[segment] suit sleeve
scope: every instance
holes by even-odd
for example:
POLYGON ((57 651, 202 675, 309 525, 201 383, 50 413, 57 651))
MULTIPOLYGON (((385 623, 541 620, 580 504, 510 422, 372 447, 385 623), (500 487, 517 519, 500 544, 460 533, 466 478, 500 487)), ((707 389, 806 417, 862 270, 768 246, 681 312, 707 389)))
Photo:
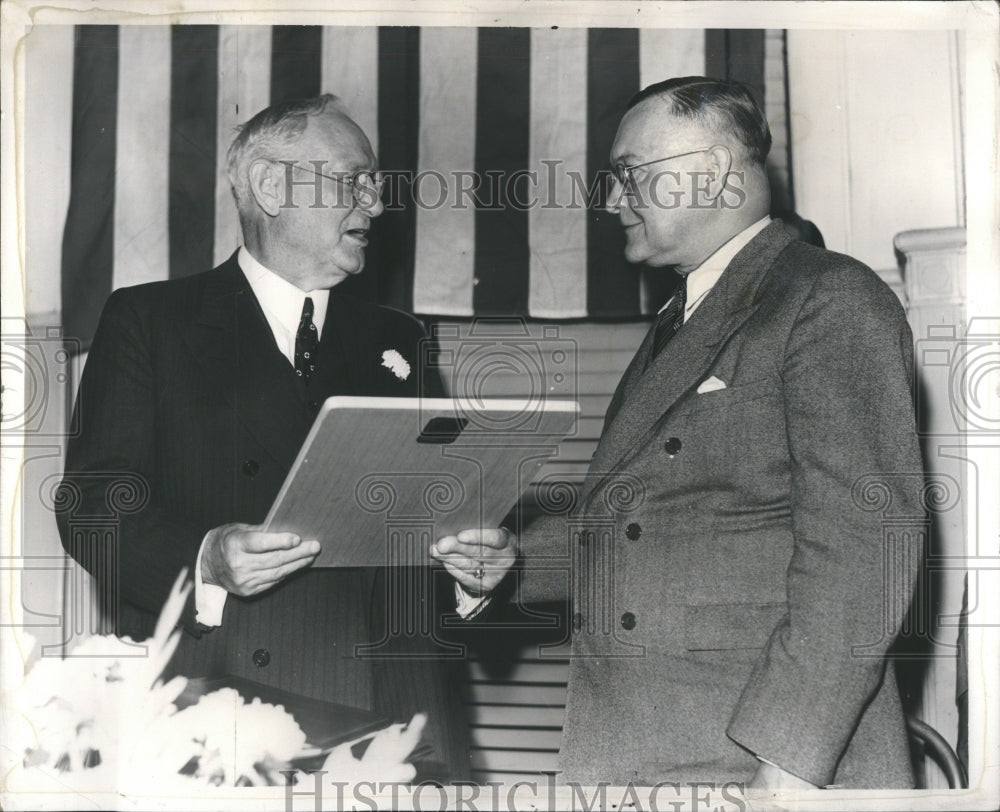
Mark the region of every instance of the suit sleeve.
MULTIPOLYGON (((98 579, 102 601, 121 599, 156 614, 160 611, 181 568, 193 569, 206 528, 164 511, 158 502, 153 480, 157 407, 154 383, 154 356, 149 314, 144 314, 134 293, 124 290, 112 294, 105 307, 82 376, 75 411, 79 433, 69 438, 60 505, 56 517, 63 546, 69 554, 98 579), (100 539, 87 531, 87 518, 103 520, 113 531, 100 539)), ((192 600, 182 620, 195 630, 192 600)))
POLYGON ((520 556, 514 567, 514 576, 517 580, 517 588, 512 593, 512 597, 523 605, 548 602, 568 601, 570 597, 571 577, 573 562, 570 552, 570 525, 567 515, 559 514, 538 517, 523 528, 519 538, 520 556))
POLYGON ((820 275, 797 316, 786 347, 782 370, 785 401, 794 547, 786 578, 788 612, 772 634, 745 687, 727 731, 730 737, 759 756, 819 786, 832 783, 837 765, 861 716, 885 676, 884 654, 896 635, 910 601, 921 550, 911 549, 907 558, 883 539, 884 514, 859 499, 857 482, 874 477, 891 502, 894 516, 921 517, 922 468, 911 397, 912 336, 896 296, 867 269, 854 264, 820 275), (906 561, 900 566, 886 566, 893 560, 906 561))

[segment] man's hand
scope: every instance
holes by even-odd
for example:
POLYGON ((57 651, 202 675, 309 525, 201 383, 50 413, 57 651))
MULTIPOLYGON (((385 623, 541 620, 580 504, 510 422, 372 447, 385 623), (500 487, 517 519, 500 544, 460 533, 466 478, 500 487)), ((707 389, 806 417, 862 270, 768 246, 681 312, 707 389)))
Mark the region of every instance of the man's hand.
POLYGON ((516 536, 503 528, 493 529, 473 529, 460 531, 457 535, 440 538, 431 548, 430 555, 443 563, 445 567, 470 595, 479 596, 489 593, 499 584, 516 559, 516 536))
POLYGON ((790 789, 818 789, 817 785, 811 783, 779 768, 775 765, 761 761, 747 789, 779 790, 790 789))
POLYGON ((311 564, 321 549, 319 542, 314 540, 303 541, 295 534, 262 531, 258 526, 234 523, 212 529, 207 537, 201 563, 202 578, 205 583, 221 586, 232 594, 245 597, 265 591, 292 573, 311 564))

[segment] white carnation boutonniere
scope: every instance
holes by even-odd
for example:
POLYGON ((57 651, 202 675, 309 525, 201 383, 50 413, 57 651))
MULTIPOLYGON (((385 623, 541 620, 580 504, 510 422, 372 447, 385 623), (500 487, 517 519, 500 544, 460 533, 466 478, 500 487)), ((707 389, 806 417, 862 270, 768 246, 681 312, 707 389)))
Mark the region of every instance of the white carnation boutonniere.
POLYGON ((385 350, 382 355, 382 366, 388 368, 399 380, 405 380, 409 377, 411 370, 410 365, 397 350, 385 350))

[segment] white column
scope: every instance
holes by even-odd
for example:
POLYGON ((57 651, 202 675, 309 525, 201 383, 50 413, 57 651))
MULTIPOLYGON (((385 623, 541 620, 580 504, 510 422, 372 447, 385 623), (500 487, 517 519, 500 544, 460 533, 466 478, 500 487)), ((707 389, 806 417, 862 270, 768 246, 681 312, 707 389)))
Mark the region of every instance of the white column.
MULTIPOLYGON (((957 748, 958 712, 956 701, 958 619, 961 612, 965 561, 969 541, 966 534, 969 512, 976 510, 977 499, 987 485, 976 480, 975 467, 968 459, 967 437, 968 421, 967 384, 976 385, 970 374, 975 368, 975 347, 967 335, 965 272, 966 233, 962 228, 910 230, 896 236, 894 246, 904 258, 903 278, 908 302, 908 319, 913 330, 918 381, 918 426, 921 433, 928 480, 953 484, 960 494, 952 509, 932 513, 925 591, 933 614, 928 617, 931 656, 925 677, 921 717, 957 748)), ((927 760, 928 782, 932 787, 946 787, 942 778, 927 760)))

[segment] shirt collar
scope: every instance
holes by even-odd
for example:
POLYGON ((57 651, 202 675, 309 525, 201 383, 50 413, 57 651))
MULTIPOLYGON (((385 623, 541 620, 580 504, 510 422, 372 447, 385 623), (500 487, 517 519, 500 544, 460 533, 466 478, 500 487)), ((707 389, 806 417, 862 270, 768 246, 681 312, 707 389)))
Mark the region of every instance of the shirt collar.
POLYGON ((321 336, 328 307, 329 289, 321 289, 305 292, 274 272, 267 268, 251 255, 244 245, 238 251, 237 261, 262 308, 269 317, 275 319, 285 328, 293 334, 297 331, 301 317, 304 301, 307 296, 312 299, 314 306, 313 322, 321 336))
POLYGON ((689 316, 716 283, 737 253, 744 247, 771 222, 770 216, 766 215, 737 234, 719 248, 699 266, 685 277, 686 291, 686 314, 689 316))

